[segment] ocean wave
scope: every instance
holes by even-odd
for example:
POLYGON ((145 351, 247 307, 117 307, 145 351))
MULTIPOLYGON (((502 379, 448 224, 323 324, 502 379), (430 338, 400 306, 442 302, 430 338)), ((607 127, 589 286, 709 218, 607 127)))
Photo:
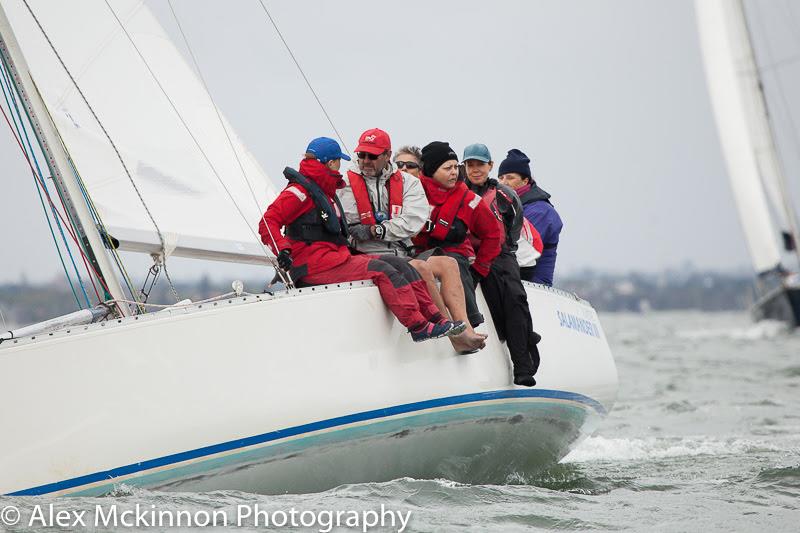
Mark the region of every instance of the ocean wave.
POLYGON ((603 461, 637 461, 687 456, 714 455, 734 455, 759 452, 786 451, 767 442, 733 438, 721 440, 704 437, 627 439, 598 437, 590 437, 563 459, 561 463, 579 463, 603 461))
POLYGON ((778 321, 766 320, 739 328, 716 328, 696 329, 680 331, 676 332, 677 336, 681 338, 693 340, 708 340, 719 339, 742 340, 756 340, 771 339, 787 335, 790 331, 786 323, 778 321))

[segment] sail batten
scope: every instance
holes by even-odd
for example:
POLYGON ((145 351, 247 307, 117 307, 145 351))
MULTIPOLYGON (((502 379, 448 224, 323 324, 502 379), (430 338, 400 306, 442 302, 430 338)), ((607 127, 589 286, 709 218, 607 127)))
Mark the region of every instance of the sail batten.
POLYGON ((113 235, 126 235, 124 249, 151 252, 153 243, 159 243, 158 233, 134 187, 134 182, 163 235, 169 235, 176 251, 191 251, 190 256, 247 262, 267 257, 256 230, 262 212, 276 194, 271 182, 213 104, 204 87, 149 10, 139 0, 114 1, 112 14, 103 0, 87 0, 80 2, 51 2, 28 0, 29 4, 118 149, 131 175, 129 179, 106 137, 45 40, 21 0, 2 0, 40 93, 87 190, 105 225, 113 235), (123 32, 113 13, 126 26, 123 32), (243 172, 233 150, 241 161, 243 172))

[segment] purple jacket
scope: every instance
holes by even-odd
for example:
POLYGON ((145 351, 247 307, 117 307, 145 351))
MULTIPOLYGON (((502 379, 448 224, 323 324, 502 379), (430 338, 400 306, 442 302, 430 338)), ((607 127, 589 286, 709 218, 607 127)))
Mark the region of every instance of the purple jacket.
POLYGON ((522 279, 536 283, 547 285, 552 285, 553 281, 559 238, 563 223, 557 212, 549 200, 550 194, 538 187, 534 181, 516 190, 523 204, 523 211, 524 215, 540 234, 544 245, 542 253, 535 266, 521 269, 522 279))

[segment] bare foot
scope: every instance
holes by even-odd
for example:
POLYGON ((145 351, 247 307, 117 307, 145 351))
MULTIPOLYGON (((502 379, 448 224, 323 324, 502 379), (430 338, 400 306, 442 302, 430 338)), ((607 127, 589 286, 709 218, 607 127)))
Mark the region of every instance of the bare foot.
POLYGON ((469 330, 456 336, 450 338, 452 344, 455 350, 459 352, 471 351, 483 349, 485 346, 485 341, 488 335, 477 333, 469 330))

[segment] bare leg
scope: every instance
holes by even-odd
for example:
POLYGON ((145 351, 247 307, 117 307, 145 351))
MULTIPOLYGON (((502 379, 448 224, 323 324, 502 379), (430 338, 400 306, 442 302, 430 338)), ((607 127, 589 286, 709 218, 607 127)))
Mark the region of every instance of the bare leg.
POLYGON ((476 333, 469 323, 464 296, 464 290, 456 260, 446 256, 432 256, 426 261, 434 277, 439 279, 441 283, 441 297, 454 320, 460 320, 467 324, 467 330, 459 336, 450 337, 454 347, 457 351, 484 348, 487 335, 476 333))
MULTIPOLYGON (((432 300, 443 316, 449 319, 452 319, 435 279, 435 275, 427 262, 415 259, 411 259, 410 264, 420 275, 425 282, 432 300)), ((468 322, 465 322, 469 326, 468 322)))

